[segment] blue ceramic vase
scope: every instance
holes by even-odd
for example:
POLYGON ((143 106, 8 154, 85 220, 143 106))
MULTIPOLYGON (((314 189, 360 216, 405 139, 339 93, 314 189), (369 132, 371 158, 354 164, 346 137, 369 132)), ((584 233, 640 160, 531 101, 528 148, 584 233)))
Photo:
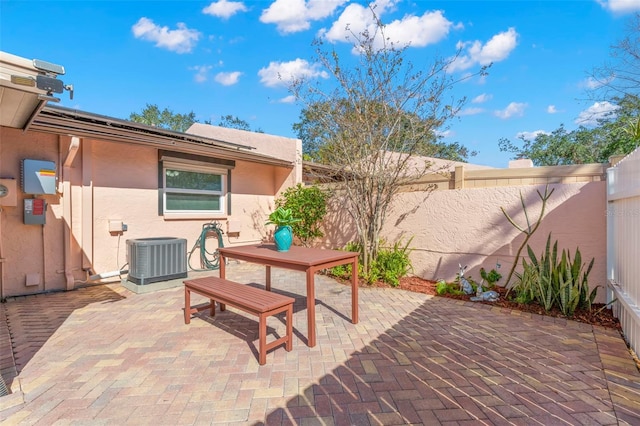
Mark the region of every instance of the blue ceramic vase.
POLYGON ((277 226, 274 235, 274 239, 277 251, 281 252, 285 252, 289 251, 289 249, 292 243, 293 237, 292 228, 289 226, 277 226))

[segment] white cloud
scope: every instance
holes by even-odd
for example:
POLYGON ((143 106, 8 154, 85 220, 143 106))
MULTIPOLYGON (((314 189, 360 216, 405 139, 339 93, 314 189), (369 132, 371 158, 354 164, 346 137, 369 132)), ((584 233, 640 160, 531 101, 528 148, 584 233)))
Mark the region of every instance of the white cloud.
POLYGON ((216 2, 213 2, 202 10, 203 13, 206 14, 222 18, 227 19, 239 12, 245 12, 249 9, 241 2, 230 1, 224 0, 220 0, 216 2))
POLYGON ((475 104, 483 103, 488 101, 492 99, 493 96, 490 94, 483 93, 483 94, 476 96, 471 102, 475 104))
POLYGON ((537 130, 532 132, 523 131, 525 132, 520 132, 517 134, 517 138, 527 140, 535 140, 536 137, 542 134, 548 135, 552 134, 548 132, 543 130, 537 130))
POLYGON ((198 31, 187 28, 184 23, 178 23, 176 30, 169 30, 167 26, 162 27, 158 26, 151 20, 143 16, 137 23, 132 26, 132 30, 135 37, 141 39, 154 42, 156 46, 180 53, 188 53, 192 51, 201 35, 198 31))
MULTIPOLYGON (((437 11, 425 12, 422 16, 406 15, 401 19, 393 21, 385 25, 384 36, 389 41, 402 46, 409 45, 415 47, 423 47, 437 42, 446 37, 452 28, 460 28, 461 24, 455 25, 444 17, 443 12, 437 11)), ((373 15, 368 7, 353 3, 346 7, 342 14, 333 24, 330 29, 320 31, 329 42, 345 42, 352 37, 352 33, 359 34, 367 30, 371 35, 376 34, 377 25, 373 15)), ((396 4, 394 0, 379 1, 375 2, 377 18, 382 19, 382 15, 396 4)), ((382 48, 384 41, 378 31, 374 44, 374 48, 382 48)))
POLYGON ((310 27, 310 21, 319 20, 331 15, 335 9, 348 0, 275 0, 268 8, 263 10, 259 20, 266 24, 276 24, 278 30, 282 33, 291 33, 306 30, 310 27))
POLYGON ((297 98, 293 95, 289 95, 279 100, 278 103, 284 103, 288 104, 295 103, 296 99, 297 98))
POLYGON ((188 69, 193 70, 197 71, 196 72, 194 79, 196 82, 201 83, 206 82, 208 79, 208 73, 212 68, 212 66, 208 65, 203 65, 201 66, 195 66, 188 69))
POLYGON ((549 105, 547 108, 547 113, 552 114, 558 113, 559 112, 556 107, 555 105, 549 105))
POLYGON ((506 108, 502 110, 498 110, 494 111, 494 115, 502 119, 508 119, 515 116, 524 116, 524 110, 528 104, 524 103, 511 102, 506 108))
POLYGON ((482 108, 476 107, 470 107, 460 110, 457 114, 457 116, 468 116, 480 114, 486 111, 482 108))
POLYGON ((447 36, 453 24, 453 23, 444 17, 442 11, 425 12, 422 16, 406 16, 400 20, 396 20, 388 24, 385 29, 385 34, 391 41, 396 42, 402 45, 409 44, 413 47, 421 47, 435 43, 441 40, 447 36))
POLYGON ((585 110, 581 112, 574 122, 579 125, 588 126, 595 126, 598 124, 598 120, 601 119, 606 118, 614 114, 616 110, 620 108, 620 107, 611 103, 607 101, 601 102, 596 102, 591 106, 585 110))
POLYGON ((455 136, 455 132, 454 132, 450 130, 441 131, 437 130, 433 132, 439 137, 446 138, 455 136))
POLYGON ((602 80, 601 80, 591 77, 586 78, 580 85, 589 89, 597 89, 601 87, 606 85, 612 81, 615 77, 611 76, 607 78, 602 80))
POLYGON ((636 11, 640 11, 640 0, 597 0, 600 5, 604 8, 614 13, 620 14, 631 13, 636 11))
POLYGON ((242 74, 242 72, 237 71, 233 72, 221 72, 217 73, 213 80, 225 86, 230 86, 236 84, 239 80, 239 78, 242 74))
POLYGON ((495 35, 484 45, 478 40, 471 42, 458 42, 457 47, 463 51, 466 49, 466 53, 462 53, 456 58, 450 58, 454 61, 448 67, 449 71, 465 70, 476 65, 485 66, 495 62, 499 62, 507 58, 511 52, 515 49, 519 35, 513 27, 506 31, 495 35))
POLYGON ((270 62, 268 67, 260 69, 258 74, 261 78, 261 82, 268 87, 285 86, 292 81, 299 78, 310 78, 319 77, 327 79, 329 76, 327 72, 320 69, 320 64, 310 64, 305 60, 299 58, 292 61, 286 62, 270 62))

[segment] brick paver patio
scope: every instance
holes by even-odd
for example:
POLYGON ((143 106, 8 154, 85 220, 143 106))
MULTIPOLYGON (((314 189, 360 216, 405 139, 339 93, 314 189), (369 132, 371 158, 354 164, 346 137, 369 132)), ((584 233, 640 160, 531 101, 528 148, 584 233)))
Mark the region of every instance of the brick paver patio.
MULTIPOLYGON (((212 319, 203 312, 185 326, 183 315, 183 290, 179 287, 138 295, 117 284, 88 287, 72 292, 14 298, 1 305, 0 332, 2 374, 13 393, 0 398, 0 419, 3 424, 81 425, 278 424, 326 425, 483 424, 640 424, 640 375, 621 337, 616 331, 582 324, 396 290, 369 288, 360 290, 360 324, 350 323, 350 288, 321 275, 316 278, 318 343, 313 349, 306 346, 306 310, 303 274, 274 269, 273 289, 296 298, 294 309, 294 349, 288 353, 281 347, 268 353, 266 366, 257 365, 257 319, 231 308, 212 319)), ((264 270, 254 265, 232 263, 228 268, 228 277, 237 281, 264 283, 264 270)), ((281 336, 285 329, 282 317, 270 318, 269 326, 281 336)), ((194 295, 195 303, 206 301, 194 295)))

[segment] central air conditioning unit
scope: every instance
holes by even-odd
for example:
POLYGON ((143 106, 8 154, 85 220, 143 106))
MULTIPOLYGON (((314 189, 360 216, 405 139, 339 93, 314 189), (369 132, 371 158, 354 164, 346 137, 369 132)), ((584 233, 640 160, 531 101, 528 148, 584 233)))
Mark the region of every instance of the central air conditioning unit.
POLYGON ((132 239, 126 240, 127 250, 127 261, 129 265, 128 281, 141 285, 157 282, 187 277, 187 239, 168 237, 157 237, 155 238, 148 238, 132 239))

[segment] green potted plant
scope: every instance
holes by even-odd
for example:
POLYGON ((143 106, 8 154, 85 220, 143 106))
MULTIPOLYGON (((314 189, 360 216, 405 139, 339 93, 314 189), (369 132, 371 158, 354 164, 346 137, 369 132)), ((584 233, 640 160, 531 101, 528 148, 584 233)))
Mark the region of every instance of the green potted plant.
POLYGON ((269 215, 266 225, 270 225, 272 224, 276 225, 276 229, 274 233, 274 239, 278 252, 287 252, 292 244, 293 238, 293 232, 291 226, 291 224, 301 221, 293 216, 291 209, 287 209, 282 207, 279 207, 269 215))

